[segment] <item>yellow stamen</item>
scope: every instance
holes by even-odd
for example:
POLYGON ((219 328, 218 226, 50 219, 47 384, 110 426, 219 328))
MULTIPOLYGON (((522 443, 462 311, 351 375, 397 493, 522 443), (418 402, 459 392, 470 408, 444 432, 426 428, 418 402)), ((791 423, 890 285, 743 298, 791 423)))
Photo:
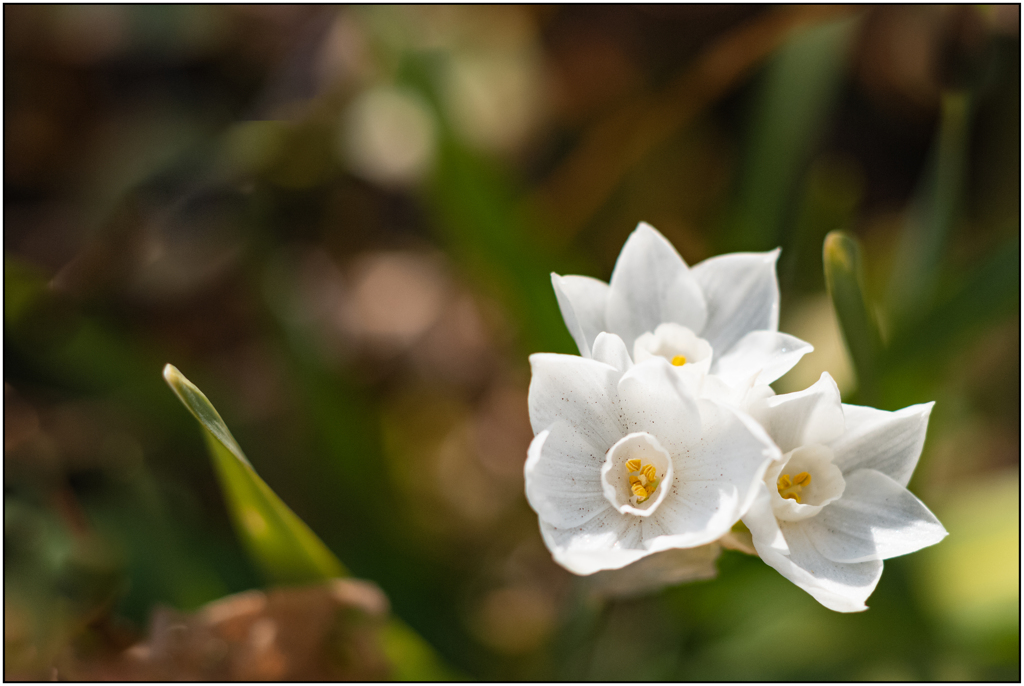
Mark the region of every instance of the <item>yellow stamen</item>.
POLYGON ((671 360, 671 364, 675 366, 681 366, 687 363, 687 358, 683 355, 675 355, 671 360))
POLYGON ((801 502, 800 494, 802 489, 810 485, 811 481, 811 475, 807 472, 800 472, 792 480, 788 474, 784 474, 777 480, 777 485, 780 496, 784 499, 794 499, 799 505, 801 502))
POLYGON ((658 486, 657 471, 656 467, 652 464, 643 465, 641 459, 634 458, 626 461, 625 468, 628 473, 628 479, 630 491, 637 499, 637 504, 644 502, 654 493, 658 486))

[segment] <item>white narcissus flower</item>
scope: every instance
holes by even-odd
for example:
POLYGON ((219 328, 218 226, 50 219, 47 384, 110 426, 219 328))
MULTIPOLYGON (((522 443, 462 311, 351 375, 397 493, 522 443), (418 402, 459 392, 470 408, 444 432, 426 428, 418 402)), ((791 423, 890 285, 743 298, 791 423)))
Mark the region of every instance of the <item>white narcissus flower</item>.
POLYGON ((800 339, 778 332, 779 291, 775 270, 779 249, 765 253, 733 253, 710 258, 690 269, 672 245, 650 225, 641 222, 625 243, 608 283, 584 276, 552 276, 552 283, 565 322, 583 357, 592 357, 597 334, 608 332, 618 334, 637 363, 654 356, 664 357, 677 365, 693 366, 697 372, 716 374, 731 385, 752 379, 759 384, 769 384, 790 370, 813 347, 800 339))
POLYGON ((907 554, 937 543, 948 534, 938 520, 906 487, 922 450, 932 403, 911 406, 895 412, 841 403, 838 388, 827 372, 805 391, 747 401, 745 409, 761 423, 785 456, 768 467, 755 502, 742 520, 752 534, 754 546, 763 560, 831 610, 843 612, 861 612, 882 575, 884 559, 907 554))
POLYGON ((542 535, 555 560, 574 573, 586 575, 602 570, 621 568, 655 552, 706 545, 725 535, 750 506, 769 464, 782 456, 763 429, 747 415, 710 399, 698 399, 668 361, 657 357, 634 366, 620 338, 603 333, 594 339, 593 359, 568 355, 536 354, 531 356, 532 376, 529 393, 530 418, 536 436, 530 446, 525 467, 526 496, 539 517, 542 535))

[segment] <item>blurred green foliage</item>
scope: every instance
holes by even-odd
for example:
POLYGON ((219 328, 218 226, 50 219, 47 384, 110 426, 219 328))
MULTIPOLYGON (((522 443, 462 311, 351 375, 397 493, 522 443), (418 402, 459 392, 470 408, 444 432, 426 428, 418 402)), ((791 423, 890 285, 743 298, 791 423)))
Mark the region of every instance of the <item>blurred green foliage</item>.
POLYGON ((323 546, 317 554, 382 587, 396 617, 385 646, 400 678, 674 680, 1019 680, 1019 514, 1020 45, 1018 7, 517 6, 513 7, 6 6, 5 12, 4 463, 5 677, 73 677, 75 666, 141 641, 148 618, 161 603, 184 611, 269 581, 231 525, 239 491, 221 492, 218 468, 249 476, 323 546), (575 352, 550 289, 549 271, 607 278, 624 239, 640 219, 659 227, 691 264, 724 251, 781 247, 782 328, 817 348, 775 386, 779 392, 801 390, 828 369, 848 400, 890 409, 935 399, 927 443, 911 487, 949 528, 948 540, 915 556, 891 560, 865 614, 833 614, 755 558, 726 551, 717 577, 643 597, 599 602, 549 557, 522 492, 522 467, 531 434, 526 409, 529 353, 575 352), (168 360, 182 367, 216 402, 252 465, 220 450, 210 462, 203 436, 158 378, 168 360))

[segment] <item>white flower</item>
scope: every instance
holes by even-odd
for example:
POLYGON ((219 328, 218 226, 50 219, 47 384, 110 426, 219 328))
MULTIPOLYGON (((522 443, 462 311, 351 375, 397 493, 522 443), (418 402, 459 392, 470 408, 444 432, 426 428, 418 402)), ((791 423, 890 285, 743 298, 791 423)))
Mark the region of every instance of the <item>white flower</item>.
POLYGON ((618 569, 658 551, 704 545, 721 538, 749 508, 770 462, 781 455, 762 428, 747 415, 709 399, 698 399, 665 359, 656 358, 633 366, 620 338, 604 333, 594 338, 593 359, 568 355, 538 354, 530 356, 533 374, 529 394, 530 419, 536 436, 530 446, 525 469, 527 499, 539 516, 542 535, 556 561, 582 576, 606 569, 618 569))
POLYGON ((592 357, 596 338, 602 331, 618 334, 636 363, 653 356, 664 357, 678 365, 696 365, 700 371, 716 374, 730 384, 746 382, 752 375, 758 384, 769 384, 792 368, 813 346, 792 336, 778 332, 779 291, 775 271, 779 250, 763 253, 733 253, 710 258, 690 269, 670 243, 650 225, 641 222, 625 243, 608 284, 590 277, 552 275, 552 282, 564 320, 583 357, 592 357))
POLYGON ((940 541, 948 534, 929 509, 905 488, 920 456, 933 403, 916 405, 892 412, 841 403, 838 389, 829 374, 823 373, 819 381, 804 391, 754 400, 744 408, 764 426, 785 456, 768 467, 756 501, 742 520, 751 532, 755 548, 763 560, 831 610, 843 612, 862 611, 881 576, 884 559, 907 554, 940 541))

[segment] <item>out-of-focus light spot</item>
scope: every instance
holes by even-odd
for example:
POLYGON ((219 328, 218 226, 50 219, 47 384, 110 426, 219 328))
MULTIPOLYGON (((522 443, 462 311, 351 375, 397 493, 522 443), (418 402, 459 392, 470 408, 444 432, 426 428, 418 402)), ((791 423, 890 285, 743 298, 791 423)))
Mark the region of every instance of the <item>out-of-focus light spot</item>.
POLYGON ((520 654, 534 649, 543 643, 550 634, 555 622, 555 604, 552 598, 538 589, 524 585, 498 589, 487 594, 471 617, 471 625, 480 640, 495 650, 507 654, 520 654))
POLYGON ((348 305, 345 320, 350 332, 373 343, 391 344, 403 347, 411 344, 427 330, 439 316, 447 287, 445 276, 438 265, 428 257, 409 253, 394 252, 366 255, 353 265, 351 299, 348 305))
POLYGON ((1019 471, 1009 471, 980 477, 972 482, 961 482, 944 506, 934 510, 951 535, 940 544, 921 551, 913 559, 922 582, 921 586, 927 601, 924 605, 943 618, 956 633, 978 638, 989 636, 994 632, 1014 630, 1019 626, 1020 556, 1019 520, 1020 488, 1019 471))
POLYGON ((495 360, 496 355, 491 338, 491 334, 476 298, 468 292, 461 292, 447 301, 437 321, 411 351, 421 373, 426 377, 471 386, 484 380, 495 360))
POLYGON ((128 40, 128 16, 129 8, 125 5, 108 5, 74 4, 54 7, 52 37, 55 51, 67 60, 78 63, 91 64, 114 56, 125 48, 128 40))
POLYGON ((385 185, 411 185, 420 180, 430 169, 436 149, 436 128, 435 119, 428 103, 414 91, 392 86, 379 86, 364 92, 350 104, 342 119, 337 142, 337 152, 354 173, 371 181, 385 185))
POLYGON ((472 145, 486 150, 511 150, 523 142, 540 118, 542 103, 542 72, 539 58, 532 51, 523 51, 502 53, 455 54, 445 74, 444 88, 445 102, 457 131, 472 145))
POLYGON ((352 80, 363 80, 370 77, 374 67, 368 52, 367 41, 361 26, 349 12, 341 9, 334 20, 321 50, 316 67, 317 77, 322 90, 352 80))
POLYGON ((515 479, 521 483, 523 469, 532 434, 527 407, 527 395, 526 388, 494 386, 482 400, 474 424, 478 458, 485 469, 495 477, 505 480, 515 479))

